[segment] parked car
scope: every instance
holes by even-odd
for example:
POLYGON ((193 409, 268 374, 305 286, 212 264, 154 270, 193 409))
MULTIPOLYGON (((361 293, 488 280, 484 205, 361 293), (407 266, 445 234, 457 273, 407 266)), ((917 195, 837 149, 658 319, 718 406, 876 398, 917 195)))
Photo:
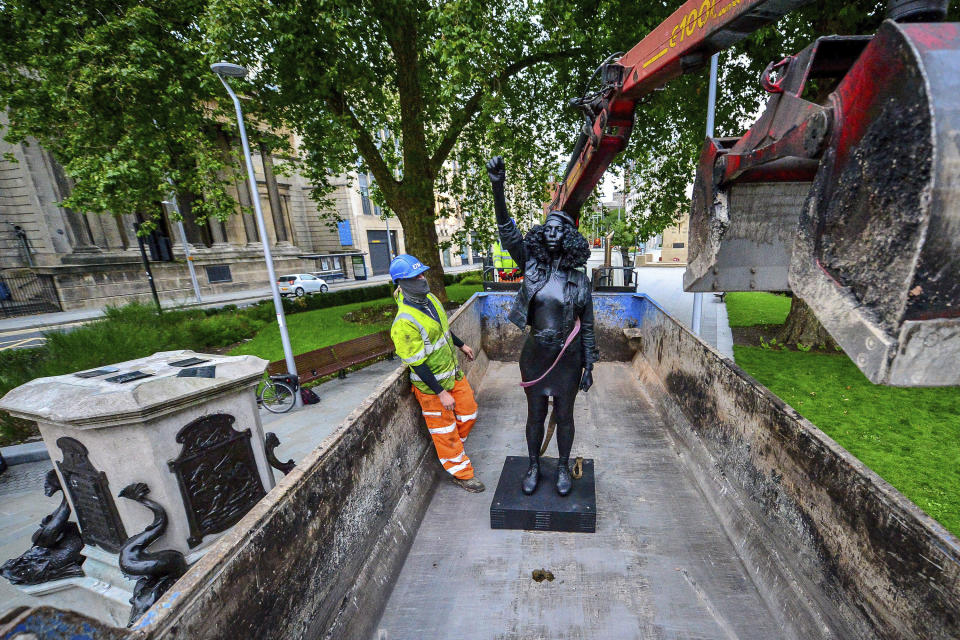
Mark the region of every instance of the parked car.
POLYGON ((308 293, 327 292, 329 288, 326 282, 322 279, 310 274, 293 274, 287 275, 279 276, 277 280, 281 296, 293 295, 300 297, 308 293))

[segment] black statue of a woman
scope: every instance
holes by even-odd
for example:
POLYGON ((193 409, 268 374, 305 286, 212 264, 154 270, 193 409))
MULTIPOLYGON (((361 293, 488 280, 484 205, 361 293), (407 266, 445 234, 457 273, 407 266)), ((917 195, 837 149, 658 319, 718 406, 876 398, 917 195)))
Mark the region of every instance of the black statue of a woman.
POLYGON ((502 245, 522 269, 524 278, 508 318, 522 330, 529 324, 531 328, 521 352, 519 364, 528 406, 526 435, 530 465, 522 481, 522 490, 529 495, 536 490, 539 479, 539 459, 548 407, 549 397, 553 396, 559 454, 556 482, 557 492, 565 497, 573 488, 568 464, 574 438, 573 408, 578 390, 587 391, 592 385, 592 367, 598 358, 593 323, 593 310, 590 279, 579 268, 585 265, 590 253, 588 242, 577 230, 573 218, 563 211, 550 211, 543 225, 534 226, 523 238, 507 212, 504 193, 505 167, 502 157, 495 157, 486 164, 493 189, 496 215, 502 245))

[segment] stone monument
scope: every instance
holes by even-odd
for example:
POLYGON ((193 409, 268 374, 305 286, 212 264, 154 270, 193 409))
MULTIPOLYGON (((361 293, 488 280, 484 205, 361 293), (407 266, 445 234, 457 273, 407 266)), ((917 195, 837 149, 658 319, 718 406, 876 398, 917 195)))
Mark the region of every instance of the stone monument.
MULTIPOLYGON (((0 400, 0 407, 15 416, 37 421, 67 502, 40 525, 42 530, 55 520, 63 531, 68 507, 76 518, 82 538, 82 576, 76 563, 59 572, 46 569, 55 579, 32 584, 27 558, 50 556, 54 552, 36 545, 13 563, 19 579, 18 588, 63 608, 74 608, 118 626, 131 622, 275 485, 254 392, 267 363, 254 356, 219 356, 172 350, 90 371, 34 380, 13 390, 0 400)), ((48 491, 55 491, 53 479, 48 479, 48 491)))

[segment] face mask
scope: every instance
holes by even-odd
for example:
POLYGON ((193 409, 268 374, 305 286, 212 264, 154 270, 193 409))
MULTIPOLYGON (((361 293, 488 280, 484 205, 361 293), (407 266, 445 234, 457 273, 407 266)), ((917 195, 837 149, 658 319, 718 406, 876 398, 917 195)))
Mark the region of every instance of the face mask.
POLYGON ((400 279, 398 283, 404 295, 409 298, 420 299, 424 298, 429 291, 429 284, 425 279, 408 278, 404 279, 400 279))

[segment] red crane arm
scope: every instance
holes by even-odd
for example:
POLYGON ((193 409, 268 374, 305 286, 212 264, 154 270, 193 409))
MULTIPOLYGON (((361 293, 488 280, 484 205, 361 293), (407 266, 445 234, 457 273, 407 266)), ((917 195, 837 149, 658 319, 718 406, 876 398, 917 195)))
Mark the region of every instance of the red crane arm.
POLYGON ((584 110, 586 122, 561 182, 557 185, 545 210, 564 210, 578 220, 580 208, 617 154, 625 148, 632 130, 635 110, 640 99, 673 78, 703 67, 713 53, 724 49, 810 0, 689 0, 616 62, 606 63, 601 67, 602 89, 596 93, 574 102, 584 110))

